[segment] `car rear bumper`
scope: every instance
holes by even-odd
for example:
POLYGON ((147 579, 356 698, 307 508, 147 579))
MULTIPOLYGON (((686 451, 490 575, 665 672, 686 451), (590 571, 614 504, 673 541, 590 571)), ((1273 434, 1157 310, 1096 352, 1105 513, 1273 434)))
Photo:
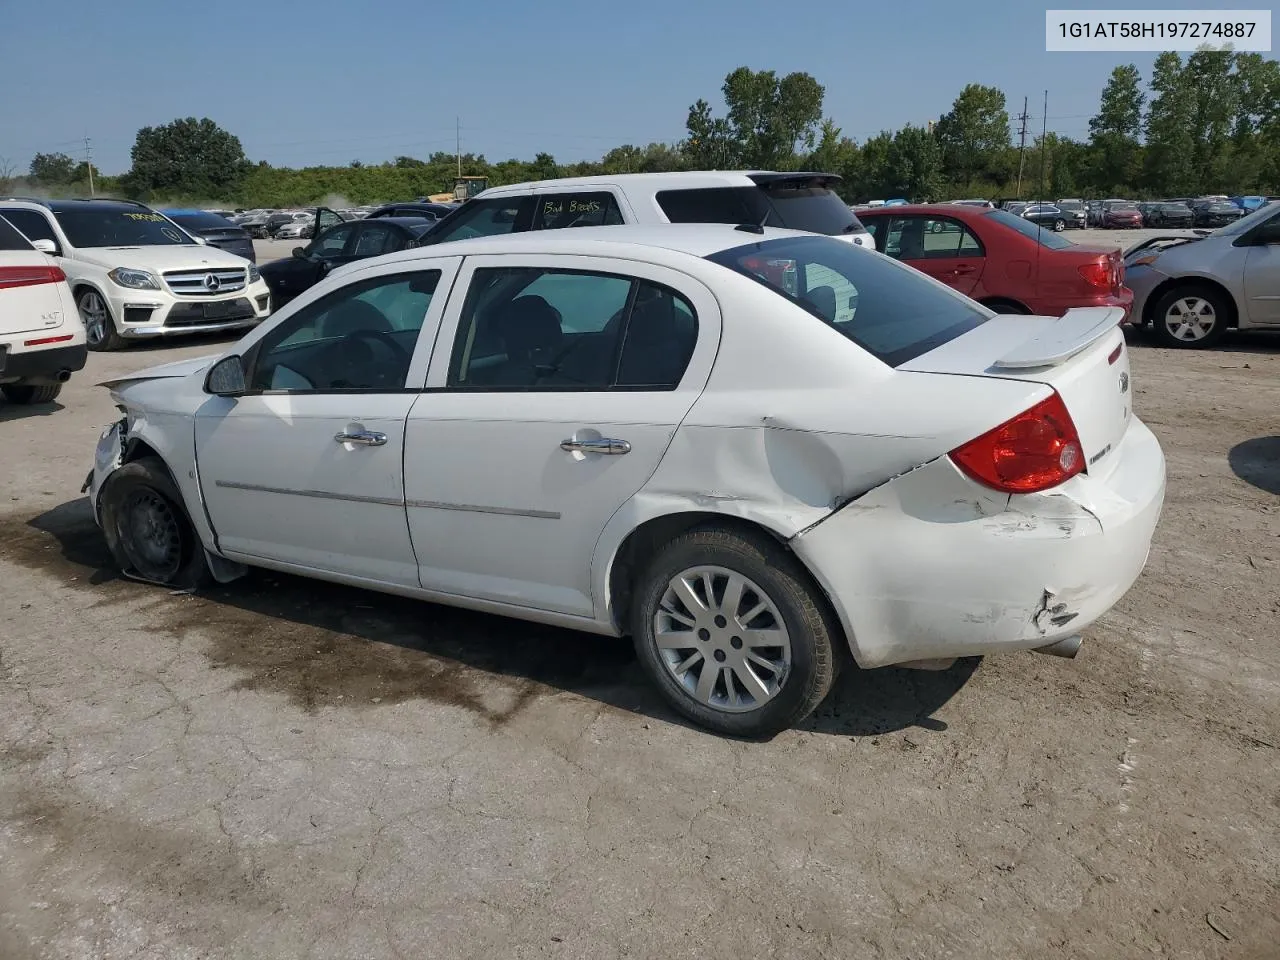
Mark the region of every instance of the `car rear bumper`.
POLYGON ((81 343, 45 349, 36 349, 23 352, 10 352, 5 345, 0 345, 0 382, 53 383, 64 381, 70 373, 83 369, 87 356, 87 349, 81 336, 81 343))
POLYGON ((1101 295, 1093 297, 1083 296, 1037 301, 1031 304, 1034 313, 1043 316, 1061 316, 1071 309, 1089 307, 1118 307, 1124 311, 1124 317, 1121 322, 1128 322, 1134 299, 1133 292, 1127 286, 1122 288, 1118 294, 1101 295))
POLYGON ((1122 441, 1101 462, 1095 474, 1081 475, 1046 493, 1008 497, 979 485, 943 457, 880 486, 791 540, 791 545, 826 590, 843 624, 856 660, 863 667, 1045 647, 1080 633, 1104 614, 1127 592, 1144 568, 1166 491, 1164 456, 1156 437, 1134 416, 1122 441))
POLYGON ((1127 322, 1134 324, 1141 324, 1145 322, 1147 305, 1153 291, 1170 277, 1148 266, 1126 267, 1125 282, 1132 295, 1133 300, 1127 322))

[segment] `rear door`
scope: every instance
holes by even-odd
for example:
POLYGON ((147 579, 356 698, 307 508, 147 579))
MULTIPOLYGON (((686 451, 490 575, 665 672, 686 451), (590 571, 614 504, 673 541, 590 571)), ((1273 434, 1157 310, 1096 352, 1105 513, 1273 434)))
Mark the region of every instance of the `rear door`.
POLYGON ((884 252, 904 262, 967 295, 974 291, 981 278, 986 262, 986 252, 979 239, 958 220, 940 216, 909 215, 890 218, 884 242, 884 252))
POLYGON ((405 488, 409 525, 423 587, 441 593, 526 606, 589 618, 595 614, 590 575, 594 548, 609 519, 653 475, 679 424, 706 383, 719 339, 720 317, 716 300, 706 287, 684 274, 654 265, 596 257, 538 255, 466 257, 444 318, 428 377, 428 388, 412 407, 405 436, 405 488))

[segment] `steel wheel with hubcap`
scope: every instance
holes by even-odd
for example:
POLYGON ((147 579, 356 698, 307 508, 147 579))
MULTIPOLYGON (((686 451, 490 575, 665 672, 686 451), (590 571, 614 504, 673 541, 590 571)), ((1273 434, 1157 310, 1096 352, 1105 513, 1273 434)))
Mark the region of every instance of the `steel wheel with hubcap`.
POLYGON ((115 331, 115 326, 104 298, 95 289, 84 289, 77 295, 76 302, 79 314, 85 326, 87 347, 91 350, 100 351, 107 351, 119 348, 124 342, 115 331))
POLYGON ((206 581, 208 570, 203 547, 184 509, 181 496, 162 460, 154 457, 144 457, 121 466, 107 478, 100 493, 99 508, 103 533, 114 559, 127 576, 166 586, 195 587, 206 581))
POLYGON ((675 539, 657 554, 639 581, 632 606, 632 633, 641 663, 674 708, 694 721, 721 733, 752 737, 769 736, 794 725, 812 711, 828 693, 835 674, 835 643, 841 632, 828 611, 826 600, 798 561, 769 537, 751 532, 700 527, 675 539))
POLYGON ((1224 335, 1227 323, 1228 309, 1220 293, 1211 289, 1199 287, 1181 287, 1173 290, 1163 296, 1154 307, 1154 325, 1157 336, 1168 346, 1187 348, 1207 347, 1215 343, 1224 335))

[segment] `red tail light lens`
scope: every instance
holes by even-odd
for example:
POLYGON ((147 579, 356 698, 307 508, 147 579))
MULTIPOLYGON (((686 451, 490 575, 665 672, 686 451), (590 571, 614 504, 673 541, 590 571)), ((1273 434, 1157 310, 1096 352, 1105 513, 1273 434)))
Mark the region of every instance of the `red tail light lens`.
POLYGON ((4 289, 64 281, 66 277, 62 269, 56 266, 25 266, 21 267, 0 267, 0 289, 4 289))
POLYGON ((1078 272, 1090 286, 1102 289, 1110 289, 1113 285, 1113 273, 1109 262, 1105 261, 1085 263, 1078 267, 1078 272))
POLYGON ((962 471, 980 483, 1006 493, 1033 493, 1055 487, 1084 470, 1084 458, 1077 430, 1061 397, 1055 391, 1051 396, 994 429, 952 451, 950 457, 962 471))

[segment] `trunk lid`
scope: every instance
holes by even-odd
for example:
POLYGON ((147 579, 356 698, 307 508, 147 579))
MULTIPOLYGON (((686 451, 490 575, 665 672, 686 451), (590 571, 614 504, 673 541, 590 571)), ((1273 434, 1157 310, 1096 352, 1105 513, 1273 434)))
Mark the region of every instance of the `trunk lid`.
POLYGON ((1124 311, 1114 307, 1073 308, 1059 318, 1000 315, 956 339, 899 367, 914 372, 1013 379, 1045 384, 1056 390, 1066 405, 1079 434, 1089 472, 1107 471, 1108 456, 1123 437, 1132 415, 1132 392, 1129 359, 1120 323, 1124 311))
POLYGON ((54 260, 39 252, 0 250, 0 337, 12 334, 31 334, 37 338, 44 331, 59 333, 64 325, 77 318, 62 292, 67 289, 65 278, 59 280, 54 278, 62 275, 54 260))

